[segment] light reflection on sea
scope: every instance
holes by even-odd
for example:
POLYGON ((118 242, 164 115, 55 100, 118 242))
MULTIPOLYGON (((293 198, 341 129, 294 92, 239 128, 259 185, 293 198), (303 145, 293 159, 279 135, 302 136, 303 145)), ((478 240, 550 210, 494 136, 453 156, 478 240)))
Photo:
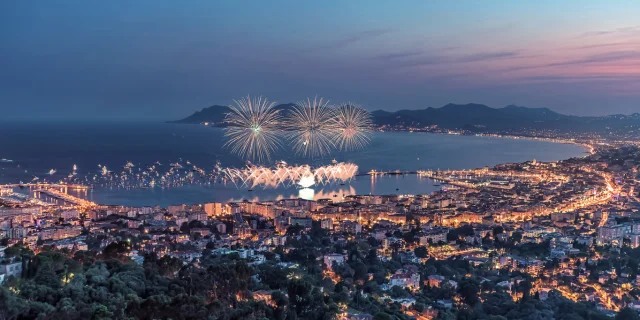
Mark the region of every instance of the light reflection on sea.
MULTIPOLYGON (((243 167, 243 162, 223 148, 224 139, 222 130, 196 125, 183 125, 156 123, 44 123, 36 125, 25 123, 8 123, 0 126, 0 158, 15 160, 10 163, 0 163, 0 183, 30 182, 35 176, 41 181, 57 182, 71 174, 73 165, 77 164, 79 178, 99 175, 98 163, 118 171, 127 161, 131 161, 140 169, 159 161, 165 166, 180 159, 189 160, 210 173, 217 161, 226 167, 243 167), (55 168, 56 174, 48 173, 55 168)), ((338 153, 324 159, 307 160, 294 157, 286 150, 276 156, 276 160, 284 160, 290 164, 310 163, 314 167, 326 165, 335 157, 336 161, 355 163, 361 173, 374 169, 381 171, 396 170, 411 171, 429 169, 452 169, 475 168, 509 162, 520 162, 535 158, 540 161, 551 161, 584 155, 585 150, 578 146, 540 141, 505 139, 489 137, 459 136, 402 132, 374 134, 371 144, 362 152, 338 153)), ((251 191, 231 185, 196 185, 170 188, 120 189, 113 187, 97 187, 87 192, 86 198, 101 204, 137 206, 241 200, 269 200, 300 196, 300 189, 293 187, 273 189, 255 188, 251 191)), ((359 176, 343 185, 335 184, 312 187, 314 198, 338 198, 352 194, 424 194, 440 189, 429 180, 412 175, 379 177, 359 176)), ((311 197, 308 190, 304 196, 311 197)))
POLYGON ((323 185, 316 185, 306 190, 294 186, 286 188, 255 188, 251 190, 236 188, 233 184, 197 185, 161 189, 157 188, 124 190, 115 188, 111 189, 99 189, 89 190, 86 194, 81 191, 70 191, 71 194, 102 204, 133 206, 150 206, 157 205, 164 206, 183 203, 190 204, 208 202, 257 201, 278 200, 288 198, 299 198, 328 199, 339 201, 348 195, 365 194, 428 194, 441 188, 433 185, 433 181, 413 174, 406 175, 380 176, 359 176, 347 182, 342 185, 338 183, 323 185))

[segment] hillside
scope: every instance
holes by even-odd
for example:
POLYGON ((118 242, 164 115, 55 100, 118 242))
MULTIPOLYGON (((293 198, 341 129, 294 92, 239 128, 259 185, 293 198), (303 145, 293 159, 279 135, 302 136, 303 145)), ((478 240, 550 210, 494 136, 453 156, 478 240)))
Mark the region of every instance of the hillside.
MULTIPOLYGON (((227 106, 217 105, 213 105, 213 106, 205 108, 204 107, 201 111, 197 111, 193 114, 183 119, 178 120, 174 121, 168 121, 171 123, 185 123, 190 124, 205 123, 205 122, 217 124, 222 124, 225 118, 226 114, 230 112, 230 108, 227 106)), ((295 104, 290 103, 277 105, 274 108, 284 113, 288 112, 295 104)))
MULTIPOLYGON (((533 108, 511 105, 501 108, 493 108, 480 104, 468 103, 470 104, 448 104, 439 108, 430 107, 425 109, 391 111, 377 110, 371 113, 373 121, 376 125, 417 127, 436 126, 449 129, 466 129, 474 131, 490 131, 517 130, 525 128, 536 129, 547 129, 563 131, 600 131, 622 129, 640 125, 640 114, 624 115, 615 115, 596 117, 585 117, 566 115, 555 112, 547 108, 533 108)), ((214 105, 197 112, 183 119, 171 122, 176 123, 200 123, 209 122, 220 126, 229 110, 227 106, 214 105)), ((295 104, 279 104, 275 108, 287 113, 295 104)))

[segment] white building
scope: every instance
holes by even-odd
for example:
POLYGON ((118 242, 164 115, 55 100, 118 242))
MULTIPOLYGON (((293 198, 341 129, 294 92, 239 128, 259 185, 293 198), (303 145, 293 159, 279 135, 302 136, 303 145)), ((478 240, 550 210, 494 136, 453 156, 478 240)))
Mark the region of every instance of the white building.
POLYGON ((345 259, 344 255, 340 254, 332 253, 334 254, 330 254, 324 255, 324 264, 328 267, 326 268, 332 269, 334 264, 334 263, 339 264, 340 264, 344 263, 345 259))
POLYGON ((398 270, 395 274, 391 276, 390 283, 391 287, 395 286, 399 286, 405 288, 414 289, 418 289, 420 285, 420 277, 419 273, 405 270, 398 270))

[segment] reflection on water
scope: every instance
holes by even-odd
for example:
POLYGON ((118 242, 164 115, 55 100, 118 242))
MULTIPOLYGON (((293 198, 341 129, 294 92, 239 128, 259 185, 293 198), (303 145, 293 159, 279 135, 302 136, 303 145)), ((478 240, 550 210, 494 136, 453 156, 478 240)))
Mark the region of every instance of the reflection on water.
MULTIPOLYGON (((0 126, 0 150, 3 158, 15 160, 11 163, 0 163, 0 183, 16 183, 20 181, 30 181, 36 176, 49 181, 59 181, 71 174, 74 166, 78 177, 96 174, 98 164, 119 169, 130 160, 140 169, 158 162, 165 165, 187 159, 210 173, 218 161, 225 167, 243 168, 244 162, 224 150, 222 129, 198 126, 163 124, 120 123, 114 124, 78 123, 74 124, 50 123, 35 126, 22 123, 9 123, 0 126), (56 133, 55 143, 50 143, 51 131, 56 133), (58 169, 54 175, 49 174, 51 168, 58 169)), ((579 156, 585 151, 582 147, 539 141, 399 132, 395 133, 375 133, 370 146, 360 152, 338 153, 327 159, 318 159, 311 162, 286 153, 278 154, 277 158, 291 164, 309 164, 315 167, 328 165, 334 156, 338 162, 352 163, 358 166, 361 174, 373 169, 381 171, 400 170, 402 171, 475 168, 509 162, 519 162, 534 159, 549 161, 579 156)), ((142 206, 220 202, 248 199, 254 201, 301 197, 301 190, 295 185, 270 189, 243 187, 220 183, 208 184, 204 183, 178 187, 135 189, 100 187, 82 194, 69 190, 72 195, 103 204, 142 206)), ((349 194, 421 194, 439 190, 430 180, 411 175, 400 176, 360 176, 342 184, 314 185, 303 193, 304 197, 339 199, 349 194)), ((42 201, 56 201, 45 197, 42 201)))
POLYGON ((299 190, 299 196, 301 199, 310 200, 314 200, 314 190, 310 188, 304 188, 299 190))
POLYGON ((323 199, 330 199, 337 202, 342 201, 345 196, 360 194, 427 194, 440 189, 434 185, 432 180, 412 174, 406 175, 384 176, 359 176, 343 184, 337 183, 322 185, 315 185, 309 188, 300 188, 295 186, 274 188, 240 189, 231 184, 193 185, 175 188, 164 188, 133 189, 125 190, 116 188, 92 189, 85 193, 69 191, 73 195, 101 204, 132 206, 152 206, 156 205, 165 206, 175 204, 192 204, 212 202, 252 201, 252 202, 284 199, 288 198, 323 199))

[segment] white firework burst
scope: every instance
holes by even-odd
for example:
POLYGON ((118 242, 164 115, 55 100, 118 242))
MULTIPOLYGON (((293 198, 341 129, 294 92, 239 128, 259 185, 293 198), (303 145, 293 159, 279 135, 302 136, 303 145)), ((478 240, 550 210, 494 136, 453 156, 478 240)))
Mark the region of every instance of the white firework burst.
POLYGON ((335 128, 336 136, 334 141, 337 148, 342 151, 353 151, 363 149, 370 141, 372 132, 371 128, 372 122, 369 112, 357 105, 350 103, 342 105, 336 109, 335 122, 335 128))
POLYGON ((273 108, 275 104, 262 97, 252 98, 248 96, 239 100, 234 100, 235 105, 230 107, 230 111, 226 116, 226 120, 230 125, 224 130, 228 140, 225 144, 231 151, 244 159, 248 159, 261 162, 270 160, 273 153, 281 147, 280 139, 281 131, 280 127, 281 118, 277 110, 273 108))
POLYGON ((358 170, 358 166, 352 163, 334 163, 334 164, 313 168, 309 165, 268 167, 253 165, 241 169, 231 168, 225 168, 221 171, 228 181, 232 182, 239 188, 243 187, 252 188, 260 186, 267 188, 275 188, 281 186, 290 187, 288 186, 297 185, 303 187, 309 187, 313 185, 322 185, 337 182, 345 182, 349 181, 357 175, 358 170))
POLYGON ((329 101, 317 97, 312 100, 309 99, 301 101, 294 107, 289 116, 286 123, 286 128, 289 137, 292 141, 293 150, 298 154, 309 157, 321 157, 329 153, 334 146, 335 127, 334 110, 330 107, 329 101))

